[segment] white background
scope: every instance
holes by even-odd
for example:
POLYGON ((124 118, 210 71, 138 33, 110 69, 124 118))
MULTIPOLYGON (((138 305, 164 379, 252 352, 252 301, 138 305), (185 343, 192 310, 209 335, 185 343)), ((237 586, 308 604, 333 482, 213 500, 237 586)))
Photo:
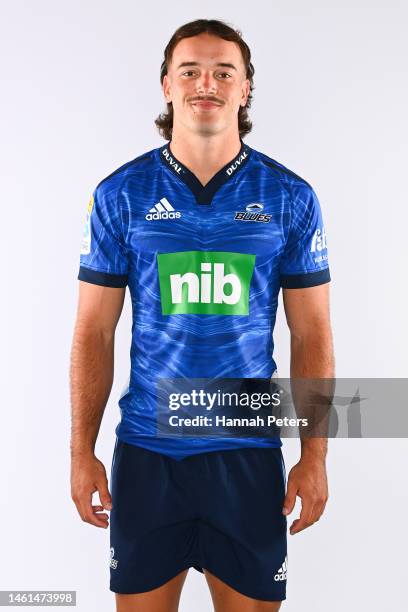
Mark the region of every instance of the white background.
MULTIPOLYGON (((76 0, 67 1, 3 2, 0 31, 2 74, 1 109, 2 275, 2 396, 0 438, 1 483, 0 512, 1 530, 0 589, 77 589, 79 611, 114 610, 114 596, 108 589, 108 532, 82 523, 69 496, 69 355, 76 309, 80 244, 88 199, 96 184, 119 165, 163 143, 152 122, 164 106, 158 77, 164 47, 177 26, 196 18, 220 18, 240 28, 252 50, 256 85, 251 116, 255 127, 246 142, 284 164, 313 185, 321 201, 328 237, 332 284, 332 316, 338 377, 406 377, 406 204, 407 122, 406 27, 408 12, 405 2, 368 0, 340 1, 245 2, 237 0, 224 6, 211 0, 199 7, 187 1, 143 3, 127 1, 76 0)), ((406 440, 331 440, 328 460, 330 498, 324 518, 312 528, 289 539, 288 599, 282 608, 289 611, 338 612, 345 610, 403 611, 406 601, 406 440)), ((116 402, 128 376, 131 321, 129 295, 117 330, 115 380, 97 446, 97 454, 109 470, 119 412, 116 402)), ((181 612, 203 612, 212 609, 204 577, 191 569, 182 595, 181 612)), ((289 374, 288 332, 281 309, 275 332, 277 363, 281 377, 289 374)), ((298 441, 285 441, 285 456, 288 469, 298 458, 298 441)))

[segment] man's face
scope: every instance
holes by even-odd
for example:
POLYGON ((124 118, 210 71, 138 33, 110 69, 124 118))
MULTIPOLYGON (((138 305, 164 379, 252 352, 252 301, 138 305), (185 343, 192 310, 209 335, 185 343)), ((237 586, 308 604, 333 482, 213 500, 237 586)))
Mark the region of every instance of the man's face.
POLYGON ((183 39, 176 45, 168 70, 163 82, 163 91, 167 102, 171 102, 173 106, 174 120, 193 132, 208 135, 219 133, 233 125, 238 126, 237 114, 240 106, 245 106, 250 89, 249 81, 246 77, 245 68, 239 46, 235 43, 204 33, 197 36, 183 39))

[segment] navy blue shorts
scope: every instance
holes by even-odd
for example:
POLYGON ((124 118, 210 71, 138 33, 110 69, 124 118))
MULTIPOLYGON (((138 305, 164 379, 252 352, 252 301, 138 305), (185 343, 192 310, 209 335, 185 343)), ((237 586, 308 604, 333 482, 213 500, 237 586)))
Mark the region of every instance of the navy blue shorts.
POLYGON ((281 448, 249 448, 201 453, 179 460, 126 443, 118 439, 115 448, 111 472, 112 509, 110 515, 110 590, 117 593, 141 593, 157 588, 187 568, 206 569, 234 589, 251 598, 281 602, 286 596, 287 540, 287 519, 282 513, 286 480, 281 448))

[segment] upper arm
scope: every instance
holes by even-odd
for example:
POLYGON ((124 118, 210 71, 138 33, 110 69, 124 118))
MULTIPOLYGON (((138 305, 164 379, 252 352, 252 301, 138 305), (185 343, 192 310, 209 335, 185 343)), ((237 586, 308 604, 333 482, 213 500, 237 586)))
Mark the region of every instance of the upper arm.
POLYGON ((292 186, 292 193, 290 221, 286 242, 280 262, 280 282, 282 287, 286 289, 300 289, 313 287, 324 284, 330 281, 330 276, 327 247, 327 239, 320 204, 316 194, 311 186, 303 182, 298 182, 292 186))
POLYGON ((322 213, 319 201, 313 188, 305 182, 299 181, 292 186, 292 202, 291 219, 288 236, 280 264, 280 276, 283 293, 283 301, 287 322, 293 338, 305 338, 310 332, 314 334, 329 331, 330 326, 329 309, 329 289, 330 275, 328 259, 326 233, 324 227, 322 213))
POLYGON ((79 284, 79 293, 77 319, 77 324, 84 328, 102 331, 109 336, 113 335, 122 310, 128 279, 128 250, 124 239, 121 215, 121 209, 118 203, 116 191, 106 180, 98 186, 90 200, 87 211, 80 257, 80 267, 78 276, 79 284))
POLYGON ((79 326, 100 331, 110 336, 114 334, 119 319, 122 311, 126 289, 125 287, 119 288, 108 287, 81 281, 79 281, 79 289, 77 319, 77 326, 79 326))
POLYGON ((311 332, 315 333, 318 331, 322 332, 330 330, 329 295, 329 282, 321 285, 306 288, 290 289, 283 289, 283 301, 287 322, 292 335, 295 337, 304 338, 311 332))

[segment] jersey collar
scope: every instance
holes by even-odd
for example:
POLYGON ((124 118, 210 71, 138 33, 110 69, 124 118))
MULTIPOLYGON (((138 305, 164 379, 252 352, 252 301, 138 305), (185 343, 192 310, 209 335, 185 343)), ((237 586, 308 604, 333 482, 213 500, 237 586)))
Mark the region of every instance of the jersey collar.
POLYGON ((206 205, 210 205, 217 190, 225 183, 233 177, 237 175, 248 162, 252 149, 241 140, 241 147, 239 153, 235 157, 213 176, 207 184, 203 186, 194 174, 178 160, 174 156, 171 151, 171 140, 160 148, 159 155, 162 163, 167 167, 187 185, 196 197, 197 204, 206 205))

